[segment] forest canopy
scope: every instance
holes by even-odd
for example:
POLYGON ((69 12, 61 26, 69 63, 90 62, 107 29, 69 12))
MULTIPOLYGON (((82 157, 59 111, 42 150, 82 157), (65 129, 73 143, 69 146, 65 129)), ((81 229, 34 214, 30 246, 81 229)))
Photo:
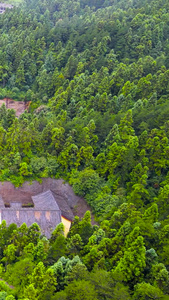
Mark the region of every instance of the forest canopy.
POLYGON ((31 101, 30 108, 17 119, 14 110, 8 110, 3 104, 0 108, 0 181, 10 181, 19 187, 26 180, 31 181, 47 177, 62 178, 71 184, 76 194, 83 197, 90 206, 98 225, 92 225, 88 211, 82 220, 75 218, 68 236, 64 238, 62 225, 57 226, 49 240, 42 236, 36 223, 29 228, 24 224, 18 228, 14 223, 8 227, 3 221, 0 227, 0 256, 1 264, 0 299, 39 300, 64 300, 153 299, 169 299, 169 203, 169 33, 169 2, 165 0, 89 0, 50 0, 25 0, 16 5, 14 0, 9 2, 14 5, 14 9, 7 9, 0 17, 0 99, 9 98, 20 101, 31 101))

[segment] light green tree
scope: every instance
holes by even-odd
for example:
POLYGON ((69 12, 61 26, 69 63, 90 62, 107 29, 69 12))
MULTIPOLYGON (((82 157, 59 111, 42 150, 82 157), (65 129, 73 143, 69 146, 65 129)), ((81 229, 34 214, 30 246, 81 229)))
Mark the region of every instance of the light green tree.
POLYGON ((115 267, 115 271, 118 271, 122 273, 124 277, 124 281, 128 282, 129 283, 136 283, 142 279, 144 269, 146 265, 145 260, 145 249, 144 245, 143 238, 142 236, 138 236, 135 240, 130 246, 124 253, 123 257, 120 260, 116 268, 115 267))

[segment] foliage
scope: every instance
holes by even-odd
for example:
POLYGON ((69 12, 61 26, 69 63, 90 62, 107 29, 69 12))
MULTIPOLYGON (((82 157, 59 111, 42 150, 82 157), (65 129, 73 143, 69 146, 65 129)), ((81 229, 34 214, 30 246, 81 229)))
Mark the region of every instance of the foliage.
POLYGON ((88 210, 83 218, 75 217, 67 237, 63 237, 63 224, 58 225, 48 240, 41 236, 40 229, 36 223, 28 227, 24 224, 18 228, 13 224, 8 227, 3 220, 0 226, 0 276, 4 281, 0 282, 0 298, 5 299, 99 299, 167 299, 169 288, 169 219, 169 158, 169 83, 169 5, 167 0, 154 0, 120 1, 104 0, 51 1, 35 0, 15 1, 10 1, 15 7, 0 15, 0 98, 11 98, 18 100, 31 101, 30 108, 17 119, 14 110, 8 110, 3 104, 0 108, 0 181, 11 181, 17 186, 22 185, 25 180, 39 180, 45 177, 62 178, 71 184, 76 194, 84 198, 95 215, 98 225, 92 225, 90 212, 88 210))

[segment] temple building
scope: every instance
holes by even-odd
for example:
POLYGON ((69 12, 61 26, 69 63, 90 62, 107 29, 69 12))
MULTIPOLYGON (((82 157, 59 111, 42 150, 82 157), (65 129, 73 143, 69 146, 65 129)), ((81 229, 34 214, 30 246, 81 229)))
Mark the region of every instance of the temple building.
POLYGON ((62 222, 64 225, 65 231, 65 235, 68 233, 71 223, 74 217, 72 211, 64 197, 57 194, 53 191, 49 189, 49 190, 37 194, 31 195, 25 192, 19 190, 14 190, 13 193, 8 195, 8 203, 4 200, 2 194, 0 197, 0 224, 4 219, 8 225, 14 223, 20 226, 24 223, 26 223, 28 227, 32 224, 36 222, 40 226, 42 234, 43 234, 48 238, 50 237, 52 232, 58 224, 62 222), (30 197, 29 201, 29 205, 24 206, 23 204, 24 198, 28 198, 28 196, 30 197))

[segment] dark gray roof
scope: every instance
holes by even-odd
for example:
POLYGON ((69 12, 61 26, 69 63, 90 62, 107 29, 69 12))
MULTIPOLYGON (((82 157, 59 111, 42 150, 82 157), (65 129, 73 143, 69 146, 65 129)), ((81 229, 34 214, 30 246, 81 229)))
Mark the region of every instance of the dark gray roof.
POLYGON ((53 194, 55 198, 55 200, 57 203, 61 211, 61 215, 67 219, 71 221, 74 219, 74 215, 73 215, 72 211, 67 202, 67 199, 62 195, 56 192, 52 191, 53 194))
POLYGON ((33 205, 32 199, 31 197, 31 193, 26 192, 22 191, 18 188, 12 189, 8 188, 5 190, 0 190, 0 193, 2 197, 4 203, 16 203, 14 202, 21 203, 28 203, 33 205))
POLYGON ((32 196, 32 198, 34 205, 35 209, 44 210, 60 210, 58 204, 56 202, 55 198, 53 194, 49 189, 48 191, 41 193, 35 196, 32 196))

